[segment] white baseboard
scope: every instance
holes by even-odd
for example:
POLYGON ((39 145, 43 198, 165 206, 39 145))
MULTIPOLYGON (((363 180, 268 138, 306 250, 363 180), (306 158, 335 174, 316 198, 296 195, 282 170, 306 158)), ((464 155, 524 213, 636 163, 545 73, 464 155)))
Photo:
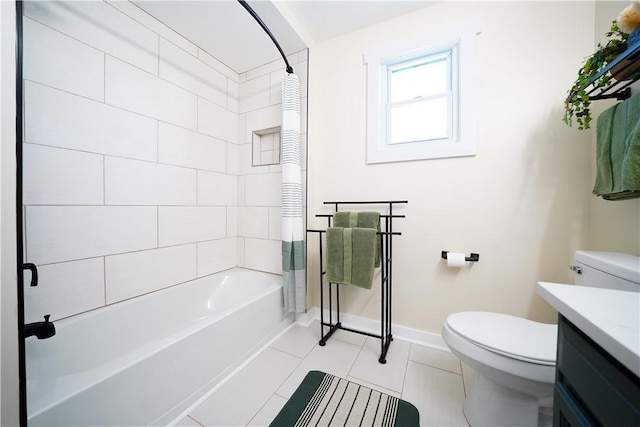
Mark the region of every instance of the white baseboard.
MULTIPOLYGON (((440 334, 432 333, 392 323, 392 334, 395 338, 445 351, 450 351, 440 334)), ((340 318, 341 322, 344 326, 349 328, 379 335, 381 332, 380 325, 380 321, 344 313, 340 313, 340 318)), ((300 315, 296 314, 296 322, 307 327, 315 320, 320 320, 320 307, 313 307, 305 313, 300 315)), ((325 323, 329 318, 329 311, 325 308, 324 313, 325 323)), ((336 314, 334 310, 333 319, 336 319, 336 314)))

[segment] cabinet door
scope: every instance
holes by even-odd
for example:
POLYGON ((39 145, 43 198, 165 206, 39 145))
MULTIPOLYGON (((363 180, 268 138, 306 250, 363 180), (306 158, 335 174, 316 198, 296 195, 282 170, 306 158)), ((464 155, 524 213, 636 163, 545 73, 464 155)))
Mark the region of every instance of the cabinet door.
POLYGON ((560 383, 556 383, 554 390, 554 406, 553 427, 593 427, 597 425, 567 387, 560 383))
POLYGON ((559 320, 558 337, 558 352, 555 394, 558 404, 558 415, 554 414, 554 424, 561 425, 560 411, 571 425, 584 426, 594 425, 611 426, 640 426, 640 378, 613 358, 601 347, 585 335, 565 318, 561 316, 559 320))

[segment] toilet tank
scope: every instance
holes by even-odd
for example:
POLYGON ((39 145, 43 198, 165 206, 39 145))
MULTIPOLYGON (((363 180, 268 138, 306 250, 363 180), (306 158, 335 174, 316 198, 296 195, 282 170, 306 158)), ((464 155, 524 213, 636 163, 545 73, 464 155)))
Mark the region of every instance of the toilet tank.
POLYGON ((574 284, 582 286, 588 286, 620 290, 640 292, 640 257, 622 253, 612 252, 588 251, 575 251, 575 265, 571 267, 575 274, 574 284))

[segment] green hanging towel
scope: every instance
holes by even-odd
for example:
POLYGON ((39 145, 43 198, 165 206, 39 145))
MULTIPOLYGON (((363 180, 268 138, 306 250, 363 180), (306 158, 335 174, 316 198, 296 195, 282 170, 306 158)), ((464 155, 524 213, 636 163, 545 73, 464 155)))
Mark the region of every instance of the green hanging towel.
POLYGON ((597 121, 596 158, 597 171, 593 194, 601 196, 606 200, 621 200, 640 197, 640 94, 636 94, 630 98, 613 106, 601 113, 597 121))
MULTIPOLYGON (((333 216, 333 227, 358 228, 372 228, 379 232, 380 230, 380 216, 379 212, 353 212, 346 211, 342 212, 336 212, 333 216)), ((375 267, 380 267, 380 258, 381 254, 380 249, 380 240, 378 237, 375 244, 375 267)))
POLYGON ((327 250, 327 265, 326 272, 327 280, 332 283, 350 284, 368 289, 372 287, 375 266, 376 242, 379 240, 376 229, 372 228, 329 227, 326 232, 327 250))

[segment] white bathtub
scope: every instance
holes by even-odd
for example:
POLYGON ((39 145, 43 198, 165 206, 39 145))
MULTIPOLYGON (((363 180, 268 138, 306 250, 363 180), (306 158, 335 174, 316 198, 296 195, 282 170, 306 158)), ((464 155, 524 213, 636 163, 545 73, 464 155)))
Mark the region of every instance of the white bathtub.
POLYGON ((294 320, 283 313, 282 276, 241 269, 233 269, 54 323, 57 335, 43 341, 30 336, 26 342, 27 392, 29 426, 64 426, 81 425, 122 426, 165 425, 179 415, 294 320))

